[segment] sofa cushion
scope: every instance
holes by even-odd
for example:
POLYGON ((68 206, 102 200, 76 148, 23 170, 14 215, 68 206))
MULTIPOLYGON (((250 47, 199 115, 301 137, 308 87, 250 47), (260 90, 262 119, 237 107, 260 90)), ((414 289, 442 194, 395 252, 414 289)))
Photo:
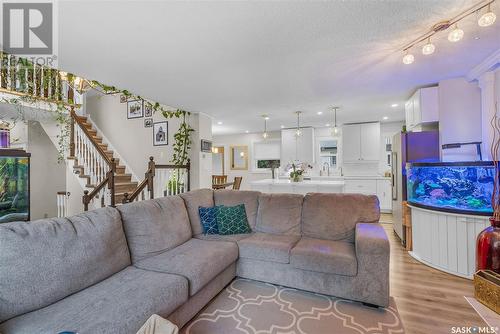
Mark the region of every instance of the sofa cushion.
POLYGON ((302 212, 302 234, 307 237, 332 240, 341 240, 354 241, 355 227, 357 223, 368 223, 377 222, 380 217, 379 201, 377 197, 359 194, 308 193, 304 198, 304 202, 302 212))
POLYGON ((200 234, 204 232, 202 227, 198 209, 200 207, 214 207, 213 189, 199 189, 183 193, 179 195, 184 201, 189 217, 193 234, 200 234))
POLYGON ((238 241, 240 257, 259 260, 285 263, 289 263, 290 259, 290 251, 300 238, 299 236, 285 235, 279 235, 257 232, 249 237, 238 241))
POLYGON ((188 279, 189 283, 189 292, 191 296, 195 294, 215 277, 230 265, 236 261, 238 257, 238 248, 236 244, 232 242, 214 241, 208 241, 193 238, 181 245, 173 249, 152 257, 140 261, 135 264, 138 267, 143 269, 181 275, 188 279))
POLYGON ((357 262, 354 244, 346 241, 335 241, 303 237, 295 246, 291 251, 290 259, 290 263, 293 267, 306 270, 339 275, 354 276, 357 274, 357 262))
POLYGON ((17 222, 0 224, 0 322, 20 314, 44 307, 100 281, 130 265, 130 256, 119 213, 116 209, 108 207, 65 218, 46 219, 29 222, 17 222))
POLYGON ((188 299, 188 284, 186 279, 180 276, 142 270, 133 267, 129 267, 99 283, 44 308, 14 318, 0 325, 0 332, 9 333, 29 333, 52 334, 64 331, 74 331, 80 334, 113 333, 136 333, 152 314, 157 314, 165 318, 188 299))
POLYGON ((199 216, 203 230, 203 233, 209 235, 215 234, 219 234, 219 233, 216 216, 216 211, 218 207, 199 207, 198 212, 199 210, 199 216))
POLYGON ((258 198, 261 192, 255 191, 232 190, 226 189, 214 191, 214 201, 215 205, 234 206, 240 204, 244 204, 247 216, 248 222, 251 228, 254 229, 256 224, 256 220, 258 207, 258 198))
POLYGON ((185 242, 191 238, 191 229, 187 213, 184 202, 179 196, 171 196, 156 199, 141 201, 119 206, 118 209, 121 214, 124 228, 131 254, 132 263, 148 257, 156 255, 173 248, 185 242))
POLYGON ((251 229, 248 223, 244 204, 240 204, 235 206, 230 207, 226 206, 217 206, 216 213, 216 220, 219 234, 224 235, 239 234, 250 233, 251 229))
POLYGON ((266 233, 290 235, 300 235, 300 230, 303 196, 298 194, 263 194, 265 193, 259 195, 259 202, 256 227, 256 230, 262 232, 266 233))

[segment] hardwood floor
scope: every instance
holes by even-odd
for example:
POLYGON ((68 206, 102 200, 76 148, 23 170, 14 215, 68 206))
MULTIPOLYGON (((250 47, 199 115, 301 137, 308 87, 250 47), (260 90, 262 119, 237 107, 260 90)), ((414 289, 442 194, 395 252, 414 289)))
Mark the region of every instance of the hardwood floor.
MULTIPOLYGON (((413 259, 402 247, 390 224, 383 223, 391 244, 391 266, 390 270, 391 288, 391 295, 395 300, 407 334, 452 333, 451 328, 459 326, 487 326, 486 324, 465 299, 464 296, 473 296, 473 281, 454 276, 431 268, 413 259)), ((382 221, 389 221, 388 216, 382 221)))

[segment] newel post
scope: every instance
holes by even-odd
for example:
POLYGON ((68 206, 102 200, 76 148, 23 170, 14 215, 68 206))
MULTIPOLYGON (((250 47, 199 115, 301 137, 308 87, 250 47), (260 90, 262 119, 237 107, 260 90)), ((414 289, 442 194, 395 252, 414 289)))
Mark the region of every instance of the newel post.
POLYGON ((70 157, 74 157, 75 155, 75 129, 74 108, 75 107, 71 106, 70 117, 70 142, 69 146, 70 150, 70 157))
POLYGON ((153 183, 155 175, 155 164, 153 156, 150 156, 148 164, 148 172, 146 173, 146 177, 148 181, 147 185, 150 196, 150 200, 154 198, 154 188, 153 183))
POLYGON ((115 207, 115 182, 114 178, 116 171, 116 165, 115 158, 111 158, 109 175, 108 178, 108 187, 110 190, 110 194, 111 198, 110 201, 110 205, 111 207, 115 207))
POLYGON ((88 211, 88 205, 90 201, 88 193, 90 192, 88 190, 84 190, 84 194, 82 199, 84 207, 84 211, 88 211))
POLYGON ((191 163, 189 158, 187 161, 186 167, 187 173, 187 191, 190 191, 190 173, 191 163))

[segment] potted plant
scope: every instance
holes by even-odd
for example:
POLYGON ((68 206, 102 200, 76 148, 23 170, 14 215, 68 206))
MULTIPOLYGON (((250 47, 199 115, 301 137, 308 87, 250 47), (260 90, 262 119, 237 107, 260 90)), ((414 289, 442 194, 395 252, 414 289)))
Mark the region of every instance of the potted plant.
POLYGON ((312 168, 312 166, 307 163, 292 163, 288 169, 290 171, 289 175, 292 182, 299 182, 303 181, 304 175, 307 170, 312 168))

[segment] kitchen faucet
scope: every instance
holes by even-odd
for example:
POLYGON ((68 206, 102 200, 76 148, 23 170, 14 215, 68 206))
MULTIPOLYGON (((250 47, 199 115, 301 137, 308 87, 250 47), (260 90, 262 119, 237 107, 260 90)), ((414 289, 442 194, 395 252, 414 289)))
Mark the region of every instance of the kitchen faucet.
POLYGON ((324 162, 323 165, 323 171, 325 168, 325 163, 327 167, 327 176, 330 176, 330 164, 328 162, 324 162))

